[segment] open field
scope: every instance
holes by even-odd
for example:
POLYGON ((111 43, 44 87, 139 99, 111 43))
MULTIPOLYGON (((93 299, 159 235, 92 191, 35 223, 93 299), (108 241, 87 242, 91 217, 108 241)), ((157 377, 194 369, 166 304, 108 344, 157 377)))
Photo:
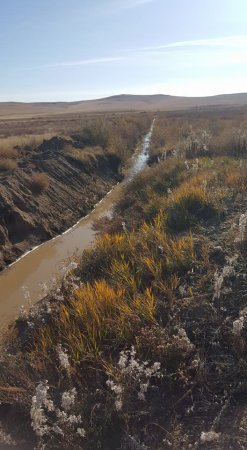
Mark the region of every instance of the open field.
MULTIPOLYGON (((72 114, 51 115, 47 115, 27 118, 21 117, 17 119, 12 118, 7 120, 0 117, 0 137, 2 138, 14 136, 47 135, 47 134, 58 135, 65 135, 80 131, 82 127, 90 122, 95 116, 95 114, 72 114)), ((109 114, 110 117, 113 114, 109 114)))
MULTIPOLYGON (((212 111, 163 112, 157 115, 148 167, 126 186, 111 218, 107 218, 96 223, 100 234, 95 246, 67 267, 63 278, 30 313, 22 311, 19 318, 11 328, 1 355, 0 386, 0 410, 5 436, 36 448, 90 450, 96 448, 107 449, 198 450, 241 450, 246 448, 247 436, 246 356, 247 342, 246 262, 247 240, 247 112, 243 109, 212 111)), ((77 152, 72 149, 72 158, 78 158, 77 152)))
POLYGON ((221 107, 236 107, 247 106, 247 93, 220 95, 208 97, 178 97, 166 95, 118 95, 102 99, 72 102, 35 103, 24 103, 10 102, 0 103, 0 119, 8 119, 27 118, 40 116, 41 117, 50 115, 87 113, 108 112, 135 111, 163 111, 180 110, 193 108, 210 107, 220 108, 221 107))

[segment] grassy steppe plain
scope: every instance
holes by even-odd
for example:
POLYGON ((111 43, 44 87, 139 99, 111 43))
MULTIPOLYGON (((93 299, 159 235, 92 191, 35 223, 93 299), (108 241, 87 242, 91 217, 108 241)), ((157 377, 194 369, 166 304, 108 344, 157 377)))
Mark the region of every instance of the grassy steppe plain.
POLYGON ((247 181, 247 115, 245 110, 228 112, 158 113, 150 153, 150 166, 126 186, 113 217, 97 223, 100 233, 94 248, 84 253, 80 260, 68 265, 64 278, 31 313, 22 315, 12 327, 6 340, 6 351, 2 350, 0 377, 0 397, 5 440, 23 442, 28 434, 36 448, 79 449, 241 449, 246 448, 247 436, 246 358, 247 342, 246 265, 247 235, 246 187, 247 181))

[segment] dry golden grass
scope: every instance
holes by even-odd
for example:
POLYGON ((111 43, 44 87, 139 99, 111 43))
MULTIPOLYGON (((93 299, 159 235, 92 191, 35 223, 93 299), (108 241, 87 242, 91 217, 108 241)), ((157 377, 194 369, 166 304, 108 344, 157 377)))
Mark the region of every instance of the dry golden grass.
POLYGON ((15 160, 8 158, 1 158, 0 161, 0 170, 5 171, 13 170, 17 168, 17 164, 15 160))
POLYGON ((167 308, 171 307, 174 294, 179 284, 179 276, 191 266, 195 258, 193 240, 191 235, 172 239, 164 231, 164 216, 158 215, 153 224, 144 224, 139 232, 111 235, 106 234, 98 239, 95 250, 86 252, 80 266, 80 271, 85 274, 86 270, 90 271, 89 276, 93 281, 84 282, 72 292, 68 293, 67 301, 58 305, 57 313, 51 317, 50 325, 41 323, 35 330, 33 343, 35 351, 43 359, 49 358, 49 353, 61 343, 69 352, 74 363, 78 362, 89 354, 99 356, 102 350, 108 348, 109 342, 112 352, 131 339, 138 329, 144 326, 154 324, 159 316, 155 296, 161 297, 167 304, 167 308))
POLYGON ((40 193, 47 190, 49 187, 50 181, 48 175, 44 173, 34 173, 31 177, 30 181, 31 185, 31 188, 34 193, 40 193))
POLYGON ((1 146, 0 147, 0 159, 7 159, 5 158, 16 159, 18 155, 18 154, 17 150, 14 148, 6 146, 7 147, 1 146))
POLYGON ((45 133, 43 134, 35 134, 15 136, 11 136, 4 138, 0 138, 0 155, 5 153, 3 152, 13 152, 15 157, 19 156, 18 155, 18 151, 16 148, 20 149, 25 147, 26 146, 30 147, 32 149, 36 148, 39 145, 45 140, 43 139, 49 139, 53 137, 55 133, 45 133))
POLYGON ((65 154, 71 157, 77 161, 87 164, 93 163, 97 162, 98 157, 102 155, 103 155, 103 151, 101 147, 98 146, 94 147, 86 147, 82 149, 67 145, 65 148, 65 154))

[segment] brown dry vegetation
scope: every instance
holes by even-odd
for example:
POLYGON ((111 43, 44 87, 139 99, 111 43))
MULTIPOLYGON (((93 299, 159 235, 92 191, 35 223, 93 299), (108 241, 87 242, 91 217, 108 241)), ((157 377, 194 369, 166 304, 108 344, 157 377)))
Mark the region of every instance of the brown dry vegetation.
POLYGON ((5 171, 9 171, 13 170, 17 168, 17 164, 15 160, 8 158, 0 158, 0 170, 5 171))
POLYGON ((17 168, 17 164, 16 160, 18 156, 18 153, 16 149, 10 144, 6 145, 6 143, 0 141, 0 171, 9 171, 13 170, 17 168))
MULTIPOLYGON (((167 449, 244 449, 247 441, 246 358, 247 338, 246 287, 246 232, 247 224, 246 207, 247 177, 246 152, 235 155, 230 144, 205 155, 203 145, 184 159, 184 149, 152 166, 126 186, 113 218, 106 222, 94 248, 84 253, 76 268, 69 266, 60 286, 55 286, 44 301, 29 315, 20 317, 7 340, 7 350, 2 356, 0 400, 10 408, 12 416, 18 416, 18 425, 12 433, 16 439, 21 434, 20 427, 25 425, 39 449, 44 445, 52 449, 167 449), (67 408, 61 399, 65 395, 74 398, 67 408), (41 389, 44 400, 36 401, 41 389), (239 229, 240 217, 245 228, 239 229), (31 426, 30 407, 33 421, 31 426)), ((161 136, 165 119, 161 116, 157 120, 153 137, 161 136)), ((155 144, 152 155, 162 155, 164 143, 160 147, 155 144)), ((99 145, 99 135, 103 146, 102 134, 96 133, 94 145, 99 145)), ((83 132, 84 145, 88 135, 83 132)), ((8 431, 8 418, 5 424, 8 431)))
POLYGON ((30 181, 31 185, 31 188, 34 193, 40 193, 48 189, 49 185, 49 177, 44 173, 34 173, 31 177, 30 181))
POLYGON ((245 157, 247 150, 247 114, 245 109, 237 111, 233 110, 228 110, 220 112, 204 111, 183 113, 167 113, 159 114, 152 142, 151 153, 151 161, 159 158, 163 159, 175 152, 181 157, 190 158, 196 158, 197 156, 226 155, 230 155, 238 157, 245 157))

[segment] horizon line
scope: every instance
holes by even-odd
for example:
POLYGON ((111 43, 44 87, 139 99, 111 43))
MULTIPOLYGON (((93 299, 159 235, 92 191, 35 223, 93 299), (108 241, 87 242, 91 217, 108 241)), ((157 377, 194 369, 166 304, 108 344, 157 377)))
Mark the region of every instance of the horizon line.
POLYGON ((201 99, 204 98, 210 98, 222 96, 241 95, 247 95, 247 91, 239 92, 220 93, 207 95, 177 95, 160 93, 154 94, 139 94, 127 93, 107 95, 102 97, 98 97, 86 99, 72 100, 49 100, 41 101, 39 100, 35 101, 7 100, 1 101, 0 99, 0 104, 9 103, 9 104, 13 103, 22 104, 52 104, 67 103, 65 104, 74 103, 89 102, 96 101, 105 100, 118 97, 155 97, 159 96, 175 98, 186 98, 184 99, 197 98, 201 99))

